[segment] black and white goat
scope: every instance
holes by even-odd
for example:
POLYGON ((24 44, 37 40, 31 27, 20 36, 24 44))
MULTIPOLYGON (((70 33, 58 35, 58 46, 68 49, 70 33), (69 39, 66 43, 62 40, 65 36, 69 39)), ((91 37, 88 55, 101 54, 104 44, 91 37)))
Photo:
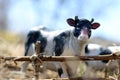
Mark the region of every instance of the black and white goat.
MULTIPOLYGON (((106 47, 98 44, 92 44, 90 43, 86 45, 85 50, 85 55, 88 56, 93 56, 104 55, 108 55, 112 54, 116 52, 120 52, 120 46, 110 46, 106 47)), ((89 67, 91 67, 93 69, 101 70, 105 68, 106 63, 108 63, 108 60, 100 60, 98 61, 87 61, 88 68, 89 67)), ((114 69, 112 68, 116 68, 117 64, 117 63, 118 62, 114 61, 110 63, 109 68, 114 69)))
MULTIPOLYGON (((76 15, 75 19, 69 18, 68 20, 67 18, 67 23, 74 28, 70 29, 64 30, 51 31, 49 31, 42 29, 34 29, 29 32, 27 36, 27 40, 25 44, 25 56, 29 56, 33 55, 28 53, 28 52, 32 46, 31 45, 35 46, 36 41, 41 41, 40 53, 44 53, 48 56, 78 56, 82 55, 83 52, 84 54, 84 50, 86 42, 88 41, 91 35, 91 29, 95 30, 96 29, 101 25, 97 22, 93 23, 94 19, 93 19, 90 21, 86 19, 79 19, 76 15)), ((59 76, 62 77, 74 77, 76 74, 78 66, 80 62, 78 61, 72 62, 74 61, 68 61, 64 62, 61 63, 59 62, 54 62, 55 65, 58 71, 59 76), (67 70, 70 69, 69 71, 67 70)), ((25 71, 26 67, 28 63, 27 62, 22 65, 22 71, 25 71)))

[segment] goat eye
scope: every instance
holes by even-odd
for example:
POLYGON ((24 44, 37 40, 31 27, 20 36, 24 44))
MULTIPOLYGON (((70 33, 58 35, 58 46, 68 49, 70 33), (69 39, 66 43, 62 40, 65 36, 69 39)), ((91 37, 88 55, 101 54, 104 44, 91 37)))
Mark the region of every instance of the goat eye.
POLYGON ((76 24, 77 27, 81 27, 81 24, 79 23, 76 24))
POLYGON ((80 23, 77 23, 77 27, 79 24, 80 23))
POLYGON ((79 30, 78 26, 76 29, 79 30))

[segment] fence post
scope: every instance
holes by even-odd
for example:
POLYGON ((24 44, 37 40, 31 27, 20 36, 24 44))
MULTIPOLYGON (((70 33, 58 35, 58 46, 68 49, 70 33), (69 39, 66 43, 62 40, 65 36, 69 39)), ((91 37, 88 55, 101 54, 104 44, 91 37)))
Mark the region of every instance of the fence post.
POLYGON ((40 46, 40 41, 37 41, 35 47, 36 45, 36 51, 35 56, 36 54, 36 59, 34 61, 34 65, 35 69, 34 67, 35 71, 35 80, 39 80, 40 65, 43 63, 40 62, 38 57, 40 52, 40 48, 41 44, 40 46))
POLYGON ((120 80, 120 60, 117 60, 118 64, 118 68, 119 70, 117 76, 118 74, 118 80, 120 80))

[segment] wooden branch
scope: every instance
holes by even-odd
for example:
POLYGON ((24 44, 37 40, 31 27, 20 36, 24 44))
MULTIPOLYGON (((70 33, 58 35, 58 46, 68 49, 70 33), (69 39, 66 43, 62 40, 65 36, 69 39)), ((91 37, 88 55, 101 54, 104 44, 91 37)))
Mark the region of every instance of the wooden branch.
POLYGON ((31 61, 30 56, 26 56, 14 57, 8 57, 0 56, 0 59, 3 59, 4 61, 8 61, 12 60, 17 61, 31 61))
MULTIPOLYGON (((67 60, 68 61, 82 60, 84 61, 89 60, 89 61, 96 60, 109 60, 120 59, 120 55, 116 55, 114 54, 112 55, 107 55, 93 56, 41 56, 43 57, 39 56, 38 57, 43 61, 58 61, 62 62, 67 60)), ((31 58, 31 56, 27 56, 13 57, 6 57, 0 56, 0 59, 4 59, 6 61, 12 60, 17 61, 32 61, 31 58)))
MULTIPOLYGON (((69 61, 82 60, 84 61, 89 60, 89 61, 94 60, 107 60, 120 59, 120 55, 103 55, 99 56, 44 56, 40 57, 39 55, 39 58, 43 61, 58 61, 62 62, 65 61, 69 61)), ((18 57, 14 58, 14 61, 32 61, 29 56, 24 56, 22 57, 18 57)))

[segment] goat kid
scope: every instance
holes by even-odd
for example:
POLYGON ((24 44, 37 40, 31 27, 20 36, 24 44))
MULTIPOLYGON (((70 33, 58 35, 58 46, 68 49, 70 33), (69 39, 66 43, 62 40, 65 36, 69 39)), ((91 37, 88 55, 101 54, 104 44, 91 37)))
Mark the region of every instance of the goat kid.
MULTIPOLYGON (((48 31, 41 28, 35 29, 32 30, 28 33, 27 38, 25 45, 25 56, 30 56, 34 53, 35 49, 34 51, 36 41, 40 41, 41 42, 40 53, 42 53, 48 56, 78 56, 83 55, 84 51, 85 45, 89 39, 91 35, 91 29, 95 30, 96 29, 100 26, 100 24, 96 22, 92 22, 95 20, 93 19, 90 21, 86 19, 79 19, 78 16, 75 16, 75 19, 69 18, 67 19, 67 23, 74 28, 70 29, 64 30, 51 31, 48 31), (33 50, 31 49, 33 51, 31 55, 31 53, 29 53, 31 47, 33 48, 33 50)), ((62 77, 66 78, 67 77, 75 77, 77 73, 77 69, 79 64, 80 64, 80 61, 67 61, 63 62, 53 62, 55 65, 58 71, 59 76, 62 77)), ((21 69, 24 73, 29 62, 24 62, 21 69)))
MULTIPOLYGON (((101 45, 97 44, 92 44, 90 43, 86 45, 85 48, 85 55, 88 56, 92 56, 105 55, 109 55, 115 52, 120 52, 120 46, 111 46, 105 47, 101 45)), ((92 67, 90 68, 98 70, 103 70, 105 67, 106 63, 108 63, 108 60, 100 60, 98 61, 86 61, 88 67, 92 67)), ((110 69, 113 69, 117 67, 117 63, 116 60, 114 61, 112 61, 109 66, 110 69)))

